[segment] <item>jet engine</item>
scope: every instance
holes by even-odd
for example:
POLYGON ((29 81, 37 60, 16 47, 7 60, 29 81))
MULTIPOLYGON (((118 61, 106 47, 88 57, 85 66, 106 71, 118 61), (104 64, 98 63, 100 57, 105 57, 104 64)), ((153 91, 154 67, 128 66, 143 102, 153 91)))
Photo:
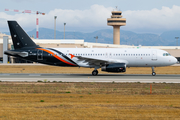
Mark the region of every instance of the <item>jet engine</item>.
POLYGON ((124 63, 113 63, 111 64, 107 64, 101 67, 102 72, 103 71, 110 72, 126 72, 126 64, 124 63))

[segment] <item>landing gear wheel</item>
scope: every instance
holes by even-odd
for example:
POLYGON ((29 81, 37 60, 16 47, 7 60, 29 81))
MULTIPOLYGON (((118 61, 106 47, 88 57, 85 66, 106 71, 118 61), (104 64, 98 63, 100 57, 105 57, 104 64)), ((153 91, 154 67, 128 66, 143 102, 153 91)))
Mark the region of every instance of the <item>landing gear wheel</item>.
POLYGON ((154 72, 152 72, 152 76, 155 76, 157 74, 154 72))
POLYGON ((98 75, 98 70, 94 70, 93 72, 92 70, 92 75, 94 76, 98 75))
POLYGON ((152 76, 155 76, 156 74, 153 66, 152 68, 152 76))

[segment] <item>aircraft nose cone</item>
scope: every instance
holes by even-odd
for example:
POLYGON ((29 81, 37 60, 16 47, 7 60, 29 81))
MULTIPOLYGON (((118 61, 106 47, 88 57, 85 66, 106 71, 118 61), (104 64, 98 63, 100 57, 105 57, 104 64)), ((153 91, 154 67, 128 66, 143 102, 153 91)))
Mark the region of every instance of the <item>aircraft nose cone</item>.
POLYGON ((174 57, 173 56, 172 62, 173 64, 177 64, 178 62, 178 60, 174 57))

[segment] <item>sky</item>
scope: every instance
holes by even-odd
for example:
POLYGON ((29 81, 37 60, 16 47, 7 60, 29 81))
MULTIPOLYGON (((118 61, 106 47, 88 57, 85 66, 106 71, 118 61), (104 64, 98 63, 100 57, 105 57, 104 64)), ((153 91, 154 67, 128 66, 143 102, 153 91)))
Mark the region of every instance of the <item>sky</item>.
POLYGON ((37 15, 35 14, 10 12, 5 11, 5 9, 9 9, 14 10, 14 9, 23 10, 29 10, 43 12, 46 14, 44 15, 38 15, 39 21, 39 27, 54 29, 54 16, 57 16, 56 23, 56 29, 60 31, 64 31, 64 23, 66 23, 66 31, 87 32, 91 32, 103 29, 112 29, 112 27, 107 25, 107 18, 110 18, 111 14, 111 11, 115 10, 116 6, 118 7, 118 10, 122 11, 123 18, 126 18, 127 22, 126 21, 126 26, 122 26, 120 30, 132 31, 138 33, 151 33, 160 34, 165 31, 176 30, 180 30, 180 0, 63 0, 65 1, 59 0, 0 0, 0 32, 7 32, 9 31, 7 23, 7 20, 15 20, 23 27, 25 31, 30 31, 36 28, 36 21, 37 15))

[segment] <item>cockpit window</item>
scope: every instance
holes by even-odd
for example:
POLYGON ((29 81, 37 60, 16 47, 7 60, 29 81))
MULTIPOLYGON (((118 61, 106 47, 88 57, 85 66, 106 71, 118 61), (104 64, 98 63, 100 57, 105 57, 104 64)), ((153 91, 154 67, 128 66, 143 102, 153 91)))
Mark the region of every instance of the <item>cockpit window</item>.
POLYGON ((168 53, 163 53, 163 56, 172 56, 168 53))

